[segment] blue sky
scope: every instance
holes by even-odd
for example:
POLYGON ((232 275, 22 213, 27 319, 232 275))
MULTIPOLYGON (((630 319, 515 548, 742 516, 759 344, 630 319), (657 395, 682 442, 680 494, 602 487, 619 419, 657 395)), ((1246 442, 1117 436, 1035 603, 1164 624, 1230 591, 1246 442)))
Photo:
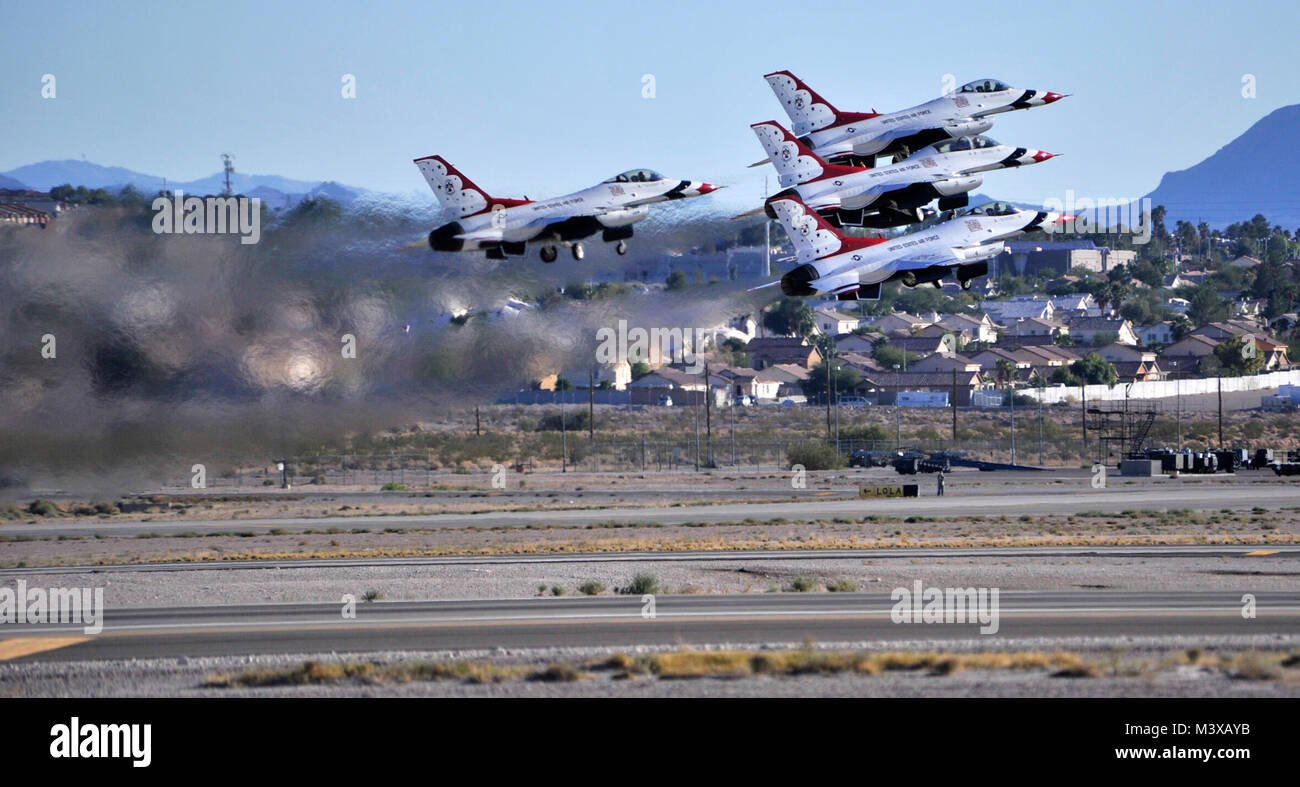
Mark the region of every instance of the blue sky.
POLYGON ((1278 106, 1300 102, 1300 58, 1295 49, 1296 6, 1289 2, 931 3, 921 13, 898 4, 735 2, 540 3, 496 0, 490 3, 282 2, 198 4, 169 2, 6 4, 0 38, 0 113, 3 120, 0 172, 43 159, 81 158, 188 181, 217 171, 221 151, 234 152, 238 170, 403 192, 426 189, 411 158, 440 152, 490 193, 542 196, 574 190, 630 167, 651 167, 668 174, 737 186, 736 197, 758 189, 765 169, 744 169, 762 155, 748 124, 784 116, 761 75, 782 68, 792 69, 842 109, 892 111, 938 96, 946 74, 961 82, 989 76, 1023 87, 1073 94, 1058 104, 1000 117, 990 135, 1003 142, 1066 154, 1045 164, 989 177, 982 192, 1035 201, 1073 190, 1085 196, 1138 196, 1154 188, 1162 172, 1192 166, 1278 106), (57 99, 41 99, 41 78, 48 73, 57 78, 57 99), (339 96, 343 74, 356 75, 356 100, 339 96), (1242 78, 1255 75, 1257 98, 1242 98, 1242 78), (641 97, 644 74, 654 74, 656 98, 641 97))

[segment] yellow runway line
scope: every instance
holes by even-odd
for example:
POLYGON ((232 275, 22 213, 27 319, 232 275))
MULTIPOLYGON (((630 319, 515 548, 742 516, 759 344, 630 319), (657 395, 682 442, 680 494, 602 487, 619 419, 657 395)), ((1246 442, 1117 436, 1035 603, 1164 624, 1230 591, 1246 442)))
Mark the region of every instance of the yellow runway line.
POLYGON ((82 642, 89 638, 85 636, 65 636, 61 637, 18 637, 0 640, 0 661, 12 659, 36 653, 62 648, 82 642))
POLYGON ((1258 551, 1246 552, 1244 556, 1266 556, 1278 554, 1278 550, 1262 550, 1258 551))

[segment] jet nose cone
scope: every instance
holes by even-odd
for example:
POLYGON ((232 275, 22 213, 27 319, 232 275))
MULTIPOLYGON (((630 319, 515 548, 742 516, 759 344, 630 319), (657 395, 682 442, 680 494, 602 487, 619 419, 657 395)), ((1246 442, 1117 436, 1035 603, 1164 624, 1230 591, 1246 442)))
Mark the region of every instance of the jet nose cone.
POLYGON ((1031 158, 1034 163, 1039 163, 1055 157, 1060 154, 1054 154, 1043 151, 1033 151, 1031 158))
POLYGON ((1069 94, 1061 94, 1053 92, 1047 92, 1043 97, 1044 104, 1048 104, 1053 103, 1063 98, 1069 94))
POLYGON ((698 193, 702 195, 715 191, 722 187, 707 183, 701 183, 697 188, 698 193))

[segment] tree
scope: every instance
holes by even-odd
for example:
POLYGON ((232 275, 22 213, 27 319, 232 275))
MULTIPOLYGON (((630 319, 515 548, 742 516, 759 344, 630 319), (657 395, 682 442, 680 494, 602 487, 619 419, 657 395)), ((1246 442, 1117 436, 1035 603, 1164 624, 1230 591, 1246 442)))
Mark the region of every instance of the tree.
POLYGON ((646 375, 650 373, 652 370, 648 363, 640 361, 631 364, 631 375, 634 380, 646 375))
POLYGON ((1187 315, 1194 325, 1200 326, 1213 322, 1222 321, 1228 318, 1228 303, 1218 295, 1213 285, 1207 282, 1196 287, 1189 298, 1190 304, 1187 315))
POLYGON ((995 368, 996 378, 999 383, 1004 385, 1014 379, 1017 375, 1017 366, 1014 361, 1003 358, 996 361, 995 368))
POLYGON ((1118 380, 1118 374, 1113 364, 1103 358, 1093 351, 1081 359, 1070 364, 1069 369, 1071 375, 1087 384, 1101 384, 1112 385, 1118 380))
POLYGON ((763 325, 771 334, 807 337, 813 334, 816 327, 812 310, 803 299, 787 297, 779 301, 775 307, 764 314, 763 325))
POLYGON ((1265 361, 1255 344, 1254 337, 1246 334, 1219 343, 1212 352, 1219 363, 1220 375, 1225 376, 1240 376, 1254 373, 1263 368, 1265 361))
MULTIPOLYGON (((832 369, 831 373, 832 389, 840 395, 844 395, 854 389, 861 381, 861 376, 856 369, 840 364, 831 359, 832 369), (835 370, 837 364, 840 368, 835 370)), ((827 375, 826 360, 815 365, 806 379, 801 382, 801 386, 806 396, 812 399, 819 399, 824 400, 826 389, 827 375)))
POLYGON ((920 359, 920 355, 909 352, 902 348, 882 343, 876 346, 873 357, 879 364, 887 369, 898 366, 900 370, 906 368, 908 364, 920 359))
POLYGON ((687 277, 685 273, 681 271, 672 271, 666 279, 666 289, 670 291, 683 290, 687 284, 687 277))

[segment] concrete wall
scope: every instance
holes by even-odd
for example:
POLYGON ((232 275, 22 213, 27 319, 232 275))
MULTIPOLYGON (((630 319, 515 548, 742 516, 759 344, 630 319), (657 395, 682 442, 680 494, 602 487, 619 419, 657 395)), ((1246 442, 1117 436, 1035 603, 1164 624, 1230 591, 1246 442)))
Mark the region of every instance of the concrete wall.
MULTIPOLYGON (((1219 378, 1205 378, 1163 381, 1144 381, 1131 384, 1127 394, 1129 399, 1145 399, 1170 398, 1180 395, 1213 394, 1219 390, 1219 378)), ((1059 386, 1042 389, 1019 389, 1017 393, 1051 404, 1072 399, 1077 402, 1084 398, 1084 392, 1088 402, 1105 401, 1124 401, 1126 385, 1118 382, 1113 388, 1103 385, 1091 385, 1080 387, 1059 386)), ((1284 385, 1300 384, 1300 370, 1283 371, 1248 376, 1222 378, 1222 391, 1226 393, 1272 389, 1284 385)))

